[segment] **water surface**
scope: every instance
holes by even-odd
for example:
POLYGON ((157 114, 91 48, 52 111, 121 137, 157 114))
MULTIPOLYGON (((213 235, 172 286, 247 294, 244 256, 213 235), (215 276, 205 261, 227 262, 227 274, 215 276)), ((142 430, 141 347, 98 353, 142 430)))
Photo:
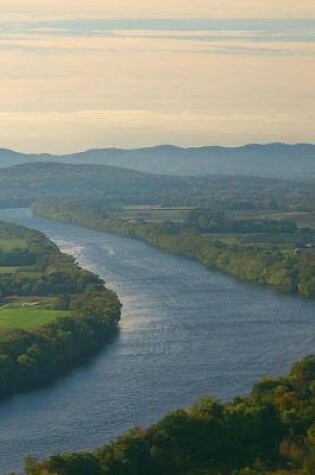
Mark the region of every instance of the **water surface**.
POLYGON ((0 217, 43 231, 64 251, 74 256, 82 266, 101 275, 109 287, 117 291, 124 306, 119 336, 106 349, 86 366, 76 370, 50 387, 33 393, 21 395, 0 405, 0 473, 21 468, 22 460, 25 455, 43 456, 61 451, 89 449, 107 441, 135 425, 145 426, 157 420, 168 410, 188 405, 206 393, 225 400, 245 393, 258 378, 267 374, 280 374, 287 371, 292 362, 314 350, 314 302, 241 283, 225 275, 207 270, 197 263, 162 252, 137 241, 32 217, 27 210, 1 210, 0 217))

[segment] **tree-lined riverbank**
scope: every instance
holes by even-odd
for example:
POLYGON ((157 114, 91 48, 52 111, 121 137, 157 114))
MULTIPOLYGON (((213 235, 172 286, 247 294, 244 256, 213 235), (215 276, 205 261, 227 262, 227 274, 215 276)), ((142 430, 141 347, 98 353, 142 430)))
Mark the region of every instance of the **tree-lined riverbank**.
POLYGON ((171 412, 159 422, 148 429, 136 429, 93 452, 87 453, 75 453, 52 456, 41 463, 29 457, 26 461, 26 475, 33 475, 172 475, 195 475, 199 474, 228 475, 313 475, 315 468, 315 426, 314 419, 315 403, 314 394, 315 372, 315 357, 309 357, 293 366, 289 375, 276 379, 267 379, 255 385, 248 396, 223 404, 209 398, 202 399, 189 409, 171 412))
POLYGON ((72 257, 64 254, 45 236, 39 232, 11 224, 0 222, 0 296, 1 300, 0 317, 0 399, 28 390, 40 387, 62 375, 94 353, 108 341, 117 327, 120 317, 120 302, 114 292, 106 289, 102 280, 95 275, 79 267, 72 257))
POLYGON ((134 240, 34 217, 26 210, 11 210, 0 214, 23 225, 44 232, 64 252, 72 255, 81 266, 106 279, 107 285, 118 293, 124 305, 124 313, 118 337, 89 364, 43 390, 13 398, 0 406, 0 420, 4 430, 0 432, 0 472, 19 471, 23 457, 32 454, 41 459, 53 453, 88 450, 110 441, 130 428, 138 426, 147 427, 158 420, 171 409, 188 407, 202 395, 208 394, 225 401, 248 392, 253 383, 264 374, 285 374, 292 362, 313 351, 313 301, 275 292, 270 289, 246 285, 217 272, 209 271, 192 261, 174 256, 134 240))
POLYGON ((41 202, 33 204, 33 212, 39 216, 88 227, 100 231, 104 231, 142 240, 149 244, 170 252, 188 257, 198 261, 207 267, 225 272, 235 277, 255 284, 271 286, 283 292, 299 294, 308 297, 315 297, 315 252, 309 252, 299 255, 294 252, 294 248, 287 249, 284 242, 283 249, 269 247, 263 248, 254 245, 250 246, 243 246, 241 241, 231 244, 222 241, 219 236, 214 237, 191 231, 177 229, 168 223, 162 224, 147 222, 136 222, 128 220, 121 220, 109 218, 106 212, 90 204, 85 206, 81 203, 51 202, 41 202))

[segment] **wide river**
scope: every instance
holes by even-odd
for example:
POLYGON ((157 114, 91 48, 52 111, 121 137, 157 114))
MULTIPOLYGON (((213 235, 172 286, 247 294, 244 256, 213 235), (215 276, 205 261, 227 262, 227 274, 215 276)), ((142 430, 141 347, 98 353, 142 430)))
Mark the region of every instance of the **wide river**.
POLYGON ((0 473, 21 469, 23 457, 27 455, 43 456, 61 451, 89 449, 103 443, 134 426, 145 426, 157 420, 169 410, 189 405, 199 397, 208 394, 225 400, 246 393, 257 379, 267 374, 280 374, 286 372, 292 362, 314 351, 314 302, 241 283, 225 275, 207 270, 197 263, 165 253, 137 241, 32 217, 28 210, 2 211, 0 217, 44 232, 64 251, 74 256, 81 266, 101 275, 109 287, 117 291, 123 304, 123 312, 119 335, 104 351, 85 366, 75 370, 68 376, 49 387, 33 393, 21 395, 0 405, 0 473))

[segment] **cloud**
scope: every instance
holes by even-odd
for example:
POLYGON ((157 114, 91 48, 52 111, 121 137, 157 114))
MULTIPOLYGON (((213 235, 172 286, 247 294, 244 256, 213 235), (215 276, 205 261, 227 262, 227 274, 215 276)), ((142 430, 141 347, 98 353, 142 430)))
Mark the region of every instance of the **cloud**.
POLYGON ((307 18, 315 16, 315 8, 313 0, 301 0, 297 1, 279 0, 226 0, 172 0, 160 0, 156 2, 149 2, 145 0, 106 0, 92 0, 88 1, 66 0, 13 0, 9 2, 1 0, 0 4, 3 19, 65 18, 147 18, 276 18, 307 18))
MULTIPOLYGON (((69 151, 98 146, 136 146, 170 142, 185 145, 207 143, 235 144, 253 141, 313 141, 314 106, 315 60, 314 19, 265 19, 278 13, 285 2, 251 1, 249 15, 253 5, 257 6, 256 19, 234 20, 223 15, 237 16, 245 10, 245 2, 237 0, 214 2, 197 0, 152 3, 135 0, 131 12, 130 1, 101 2, 37 1, 14 0, 6 6, 0 25, 0 104, 1 146, 30 151, 69 151), (118 10, 124 6, 127 10, 118 18, 118 10), (161 20, 163 8, 169 19, 161 20), (213 7, 212 16, 208 15, 209 3, 213 7), (211 20, 215 15, 222 16, 221 20, 211 20), (204 13, 204 20, 196 18, 204 13), (264 11, 269 4, 269 15, 264 11), (11 20, 3 19, 7 14, 11 20)), ((308 2, 293 3, 284 13, 288 17, 295 15, 302 4, 306 15, 308 2)))
POLYGON ((5 145, 19 150, 34 152, 43 152, 41 137, 43 125, 45 130, 45 150, 57 153, 71 152, 89 148, 109 146, 126 147, 135 147, 166 143, 172 143, 184 146, 207 144, 215 144, 238 145, 256 141, 258 132, 251 127, 253 122, 259 125, 260 141, 265 142, 280 140, 293 143, 298 140, 309 141, 311 134, 310 120, 314 121, 314 114, 309 117, 300 117, 300 122, 296 123, 296 115, 278 113, 273 115, 242 112, 214 114, 209 111, 201 113, 181 112, 162 112, 134 110, 92 111, 76 112, 63 114, 55 113, 39 113, 35 114, 19 113, 5 114, 0 112, 0 127, 6 138, 5 145))
POLYGON ((80 36, 84 37, 96 35, 104 36, 123 31, 149 31, 156 32, 160 31, 175 32, 225 32, 257 32, 274 38, 279 34, 284 34, 288 36, 299 36, 303 38, 309 38, 314 40, 315 32, 315 18, 301 19, 252 19, 248 20, 244 19, 196 19, 192 18, 182 19, 178 18, 170 19, 103 19, 89 18, 91 19, 54 20, 20 21, 22 22, 4 20, 0 21, 0 35, 3 36, 17 34, 47 34, 59 36, 80 36))
MULTIPOLYGON (((75 38, 38 37, 19 40, 21 45, 30 49, 2 50, 0 58, 1 145, 29 151, 46 151, 63 152, 98 146, 123 146, 127 147, 169 142, 185 145, 207 143, 233 143, 276 140, 295 141, 313 141, 315 68, 313 57, 299 54, 304 46, 298 43, 292 45, 295 55, 285 54, 279 56, 256 53, 257 43, 232 40, 230 47, 224 39, 214 45, 198 41, 177 39, 174 46, 166 39, 133 37, 127 35, 121 38, 84 38, 79 41, 75 38), (236 49, 233 54, 222 53, 224 47, 236 49), (246 54, 236 50, 247 47, 246 54)), ((277 43, 270 48, 287 48, 287 44, 277 43)))
POLYGON ((35 53, 44 52, 48 54, 59 51, 59 54, 67 54, 67 49, 80 50, 82 56, 95 48, 103 51, 112 50, 119 52, 132 49, 146 51, 159 49, 179 52, 200 51, 212 53, 217 51, 226 54, 243 54, 292 55, 313 55, 315 42, 315 21, 309 20, 288 20, 284 21, 266 20, 180 20, 136 20, 132 21, 116 20, 88 20, 49 22, 33 22, 22 24, 3 22, 0 26, 0 49, 19 49, 35 53))

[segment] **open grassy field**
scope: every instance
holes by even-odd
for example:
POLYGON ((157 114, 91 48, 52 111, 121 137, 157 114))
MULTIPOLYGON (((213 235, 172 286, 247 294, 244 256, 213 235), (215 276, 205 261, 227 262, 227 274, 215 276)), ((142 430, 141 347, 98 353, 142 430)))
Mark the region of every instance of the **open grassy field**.
POLYGON ((114 213, 113 218, 117 219, 128 220, 143 220, 152 222, 159 223, 167 221, 179 222, 184 222, 191 208, 181 207, 170 207, 148 206, 128 206, 130 207, 125 207, 121 210, 114 213))
MULTIPOLYGON (((34 330, 40 326, 50 322, 61 316, 70 316, 70 312, 66 311, 58 310, 58 295, 47 296, 45 295, 37 295, 34 291, 34 287, 41 278, 45 270, 39 267, 38 262, 42 262, 42 255, 46 251, 46 239, 36 234, 32 236, 32 231, 16 227, 7 223, 0 222, 0 248, 2 263, 0 266, 0 331, 14 329, 34 330), (25 250, 29 250, 41 257, 40 259, 32 259, 36 262, 30 265, 22 264, 28 261, 26 257, 25 250), (37 244, 32 248, 34 242, 37 244)), ((62 257, 57 251, 55 265, 61 269, 63 264, 62 257)))
POLYGON ((19 277, 22 278, 35 279, 33 280, 40 278, 40 272, 34 270, 34 267, 30 266, 0 266, 0 275, 4 276, 5 275, 18 273, 19 277))
POLYGON ((244 219, 249 220, 262 220, 264 219, 282 221, 290 221, 295 223, 299 227, 309 227, 315 229, 315 213, 305 212, 299 212, 262 210, 234 210, 226 212, 226 216, 231 219, 240 220, 244 219))
POLYGON ((236 245, 240 244, 242 245, 259 247, 263 248, 294 249, 299 246, 299 241, 308 242, 314 242, 315 238, 315 234, 298 234, 300 235, 291 234, 258 233, 241 234, 236 233, 208 233, 207 236, 230 245, 236 245))
MULTIPOLYGON (((300 228, 307 227, 314 229, 314 233, 311 232, 304 234, 302 230, 298 234, 256 233, 211 233, 206 235, 215 239, 231 245, 253 246, 263 248, 279 248, 284 250, 293 249, 300 246, 300 242, 309 243, 315 243, 315 213, 303 212, 296 212, 265 210, 231 210, 226 212, 226 218, 230 220, 263 220, 290 221, 295 223, 300 228)), ((131 206, 125 207, 121 210, 112 213, 112 218, 128 221, 143 221, 155 223, 162 223, 166 221, 170 221, 178 223, 183 223, 187 217, 192 208, 186 207, 169 207, 151 206, 147 205, 145 206, 131 206)))
POLYGON ((17 249, 25 249, 26 245, 26 242, 22 239, 0 239, 0 249, 4 251, 9 251, 17 249))
POLYGON ((15 296, 9 297, 4 300, 3 305, 0 309, 9 308, 16 308, 23 309, 25 305, 33 306, 37 309, 43 309, 50 310, 55 308, 57 301, 57 297, 53 296, 39 296, 31 295, 29 296, 15 296))
MULTIPOLYGON (((184 222, 189 212, 193 208, 185 207, 165 207, 145 205, 139 206, 128 206, 118 211, 112 212, 112 218, 126 220, 142 220, 159 223, 167 221, 171 221, 180 223, 184 222)), ((305 212, 297 212, 270 210, 231 210, 226 212, 226 218, 233 220, 266 220, 289 221, 293 222, 299 227, 307 227, 315 229, 315 213, 305 212)))
POLYGON ((0 309, 0 330, 13 329, 20 328, 18 329, 30 330, 35 329, 44 324, 52 321, 61 316, 68 316, 69 312, 65 311, 53 310, 48 310, 37 308, 6 308, 5 307, 2 309, 0 309))
POLYGON ((16 272, 24 269, 23 267, 11 266, 0 266, 0 274, 12 274, 16 272))
POLYGON ((34 266, 0 266, 0 274, 12 274, 18 272, 22 273, 24 275, 28 274, 27 275, 31 276, 35 274, 38 275, 38 272, 36 271, 34 266))

